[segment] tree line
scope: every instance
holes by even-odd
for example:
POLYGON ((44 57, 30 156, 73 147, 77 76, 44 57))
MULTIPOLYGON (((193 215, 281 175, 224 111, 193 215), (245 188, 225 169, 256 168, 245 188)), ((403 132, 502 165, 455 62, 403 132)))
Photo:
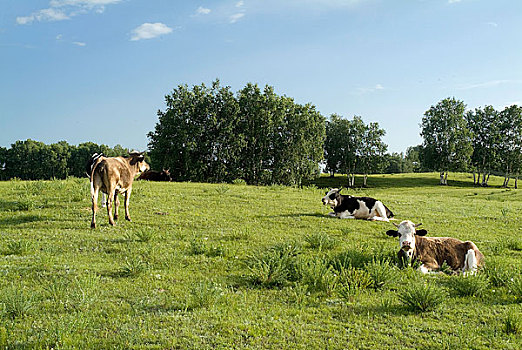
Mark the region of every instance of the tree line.
MULTIPOLYGON (((368 175, 374 173, 395 173, 439 171, 441 184, 447 184, 448 171, 472 171, 475 185, 487 186, 490 174, 505 175, 504 186, 508 186, 510 179, 514 178, 516 188, 522 167, 522 108, 514 105, 497 112, 491 105, 467 111, 464 102, 453 98, 444 99, 424 113, 421 124, 422 144, 410 147, 403 153, 386 153, 388 147, 383 141, 385 131, 376 123, 366 123, 358 116, 348 119, 336 114, 325 119, 312 104, 298 104, 292 98, 276 94, 273 87, 266 86, 262 89, 256 84, 248 84, 236 93, 216 80, 208 87, 204 84, 194 86, 180 85, 165 97, 166 109, 157 111, 158 121, 153 131, 149 132, 148 159, 153 169, 169 168, 172 178, 179 181, 216 182, 232 182, 237 180, 254 185, 282 184, 287 185, 301 185, 319 175, 321 170, 333 176, 337 173, 348 174, 348 186, 355 186, 355 174, 362 175, 362 185, 366 187, 368 175)), ((48 145, 29 139, 25 141, 16 141, 9 149, 0 147, 0 179, 18 178, 28 180, 76 177, 84 176, 85 164, 92 154, 101 152, 108 156, 125 155, 130 151, 118 145, 112 148, 90 142, 73 146, 64 141, 48 145)))
POLYGON ((22 180, 38 180, 63 179, 69 176, 81 177, 85 176, 85 165, 94 153, 102 153, 108 156, 115 156, 128 154, 129 150, 119 145, 112 148, 106 145, 99 145, 92 142, 82 143, 76 146, 68 144, 66 141, 62 141, 48 145, 42 142, 28 139, 24 141, 16 141, 10 148, 0 147, 0 179, 5 180, 13 178, 18 178, 22 180))

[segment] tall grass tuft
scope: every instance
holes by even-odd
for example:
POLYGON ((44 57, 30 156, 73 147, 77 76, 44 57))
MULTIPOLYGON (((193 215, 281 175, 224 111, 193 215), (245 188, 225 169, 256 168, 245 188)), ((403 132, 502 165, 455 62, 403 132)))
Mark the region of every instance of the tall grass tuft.
POLYGON ((377 290, 377 289, 381 289, 391 280, 396 276, 396 271, 392 265, 389 260, 377 260, 375 259, 365 265, 365 269, 372 281, 372 287, 377 290))
POLYGON ((522 303, 522 275, 518 275, 510 280, 508 284, 508 286, 511 292, 515 299, 518 303, 522 303))
POLYGON ((346 302, 352 302, 361 292, 370 287, 373 283, 372 279, 368 272, 364 270, 360 270, 352 267, 345 268, 341 268, 339 275, 339 282, 338 293, 341 298, 346 302))
POLYGON ((337 276, 332 268, 325 259, 319 258, 309 258, 299 260, 298 269, 301 279, 301 283, 307 285, 310 292, 323 292, 329 295, 334 291, 337 283, 337 276))
POLYGON ((24 240, 11 240, 7 242, 6 248, 4 252, 4 255, 22 255, 26 254, 29 250, 31 246, 31 242, 24 240))
POLYGON ((119 275, 123 277, 132 277, 140 275, 141 273, 145 271, 147 267, 147 263, 140 257, 135 257, 130 259, 126 258, 125 260, 125 264, 121 267, 119 271, 119 275))
POLYGON ((398 296, 400 301, 409 309, 413 311, 419 311, 424 312, 433 310, 443 302, 445 295, 443 291, 427 283, 414 283, 407 286, 401 291, 400 291, 398 296))
POLYGON ((512 278, 516 275, 516 271, 512 267, 504 265, 497 263, 491 262, 486 265, 485 270, 486 274, 488 277, 490 282, 493 286, 498 287, 506 286, 512 278))
POLYGON ((265 287, 270 287, 281 286, 288 281, 295 281, 298 279, 297 262, 297 256, 300 252, 300 248, 295 244, 279 244, 255 256, 250 257, 247 261, 247 266, 250 272, 250 278, 253 284, 265 287))
POLYGON ((191 286, 189 296, 187 302, 187 309, 192 310, 198 308, 204 308, 209 307, 214 305, 222 293, 221 288, 213 282, 205 281, 201 281, 191 286))
POLYGON ((309 245, 309 247, 313 249, 324 250, 328 250, 334 248, 337 244, 336 240, 329 236, 328 234, 320 232, 309 234, 304 237, 305 242, 309 245))
POLYGON ((32 295, 28 295, 26 292, 21 289, 14 286, 8 288, 1 291, 0 303, 3 307, 3 314, 12 319, 23 317, 29 313, 33 308, 35 304, 35 301, 32 295))
POLYGON ((503 321, 503 329, 504 333, 509 334, 522 334, 522 317, 521 317, 519 312, 515 312, 511 311, 513 312, 508 313, 506 317, 503 321))
POLYGON ((448 284, 453 291, 459 296, 476 296, 474 297, 482 296, 489 286, 489 282, 486 275, 481 274, 475 275, 461 275, 453 276, 448 280, 448 284))

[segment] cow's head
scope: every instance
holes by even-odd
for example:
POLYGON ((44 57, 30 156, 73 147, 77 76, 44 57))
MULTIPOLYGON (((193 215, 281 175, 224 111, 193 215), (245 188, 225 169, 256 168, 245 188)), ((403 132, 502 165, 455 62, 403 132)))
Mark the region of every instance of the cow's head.
POLYGON ((393 237, 399 237, 399 241, 400 249, 409 257, 407 258, 412 258, 415 247, 415 235, 421 236, 425 236, 428 232, 424 229, 420 230, 416 230, 416 227, 420 226, 422 223, 416 224, 408 220, 404 220, 398 225, 394 223, 398 230, 387 230, 386 234, 393 237))
POLYGON ((136 165, 138 168, 140 172, 144 172, 150 169, 150 167, 145 161, 145 157, 142 152, 141 152, 134 151, 130 152, 129 157, 131 158, 130 163, 132 165, 136 165))
POLYGON ((333 188, 328 191, 322 199, 323 206, 324 205, 328 204, 329 205, 333 208, 339 205, 340 201, 340 192, 343 188, 336 189, 338 188, 333 188))

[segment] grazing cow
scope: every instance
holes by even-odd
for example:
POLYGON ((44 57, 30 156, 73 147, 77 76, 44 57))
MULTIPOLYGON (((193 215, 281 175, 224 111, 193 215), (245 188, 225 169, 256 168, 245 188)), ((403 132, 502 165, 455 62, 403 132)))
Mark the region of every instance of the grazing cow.
POLYGON ((427 230, 416 230, 416 228, 422 224, 415 224, 408 220, 402 221, 399 225, 394 224, 398 230, 390 230, 386 232, 388 236, 399 237, 399 244, 400 248, 398 255, 401 260, 405 258, 411 262, 418 261, 421 263, 419 270, 424 273, 436 270, 442 266, 444 262, 455 272, 468 272, 475 273, 478 267, 484 264, 484 256, 473 242, 469 241, 464 242, 455 238, 447 237, 423 237, 427 234, 427 230))
POLYGON ((355 197, 348 195, 341 195, 340 193, 341 189, 333 188, 322 198, 323 205, 329 204, 333 210, 329 215, 333 217, 337 217, 342 219, 346 218, 355 219, 361 219, 385 221, 389 221, 394 215, 381 201, 368 197, 355 197))
POLYGON ((91 175, 92 218, 91 225, 91 229, 96 227, 95 217, 97 210, 97 205, 98 193, 100 190, 108 195, 107 206, 107 210, 110 224, 114 226, 118 216, 118 211, 119 203, 118 194, 125 194, 125 200, 124 204, 125 210, 125 219, 131 221, 129 210, 129 202, 132 189, 133 180, 137 173, 148 170, 149 166, 144 160, 143 154, 138 152, 132 151, 128 157, 112 157, 110 158, 102 157, 97 160, 91 175), (114 219, 112 213, 112 207, 113 201, 115 205, 114 219))
POLYGON ((138 180, 159 181, 168 181, 168 182, 172 181, 172 179, 170 173, 168 169, 167 170, 163 169, 161 172, 152 170, 149 170, 142 173, 137 179, 138 180))
MULTIPOLYGON (((94 153, 88 161, 86 165, 85 171, 86 175, 90 178, 92 174, 92 172, 97 161, 102 157, 103 157, 103 153, 94 153)), ((102 192, 102 207, 106 207, 106 197, 105 193, 102 192)))

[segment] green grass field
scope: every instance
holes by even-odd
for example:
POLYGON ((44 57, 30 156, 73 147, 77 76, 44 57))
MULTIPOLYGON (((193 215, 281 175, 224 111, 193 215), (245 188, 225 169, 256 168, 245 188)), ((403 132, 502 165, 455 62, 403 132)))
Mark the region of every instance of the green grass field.
POLYGON ((398 240, 384 235, 391 223, 330 219, 320 200, 328 186, 336 186, 346 181, 343 177, 319 179, 316 184, 301 189, 277 186, 263 187, 227 184, 169 183, 135 182, 130 208, 133 223, 123 220, 123 205, 116 227, 109 227, 105 208, 100 208, 97 230, 90 230, 91 211, 88 179, 0 182, 0 348, 15 349, 204 349, 259 348, 280 349, 522 349, 522 190, 497 188, 502 179, 492 179, 490 188, 474 188, 469 174, 451 174, 449 187, 438 186, 438 174, 371 175, 368 188, 343 192, 378 197, 394 212, 398 220, 421 221, 429 236, 450 236, 475 242, 486 258, 486 268, 475 277, 464 278, 441 273, 424 276, 410 268, 400 270, 395 259, 398 240))

